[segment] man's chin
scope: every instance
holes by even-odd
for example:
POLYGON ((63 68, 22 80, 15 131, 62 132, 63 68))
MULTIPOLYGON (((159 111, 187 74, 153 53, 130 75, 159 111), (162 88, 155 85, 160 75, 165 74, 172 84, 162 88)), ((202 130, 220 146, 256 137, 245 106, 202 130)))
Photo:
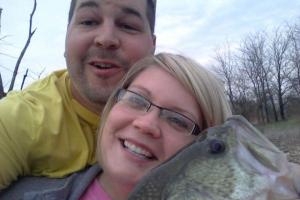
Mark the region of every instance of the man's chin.
POLYGON ((106 104, 107 101, 112 93, 114 89, 115 88, 95 88, 91 90, 90 90, 87 95, 90 101, 94 102, 92 103, 102 104, 106 104))

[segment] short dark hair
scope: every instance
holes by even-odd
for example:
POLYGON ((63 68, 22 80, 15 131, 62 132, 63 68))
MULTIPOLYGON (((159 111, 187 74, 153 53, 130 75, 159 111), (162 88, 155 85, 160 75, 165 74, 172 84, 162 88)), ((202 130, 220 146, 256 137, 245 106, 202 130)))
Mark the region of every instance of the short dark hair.
MULTIPOLYGON (((146 7, 147 12, 146 14, 148 19, 152 35, 153 33, 154 35, 155 23, 155 15, 156 5, 155 5, 153 0, 147 0, 147 9, 146 7)), ((71 0, 69 12, 68 19, 68 25, 71 22, 74 12, 75 7, 77 2, 77 0, 71 0)))

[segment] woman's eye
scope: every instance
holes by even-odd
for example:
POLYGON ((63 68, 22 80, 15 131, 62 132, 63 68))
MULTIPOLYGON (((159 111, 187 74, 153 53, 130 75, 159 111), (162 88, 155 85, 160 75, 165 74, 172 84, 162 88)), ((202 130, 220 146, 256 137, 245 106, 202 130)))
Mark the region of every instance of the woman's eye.
POLYGON ((138 109, 142 109, 147 108, 148 105, 146 101, 143 99, 139 97, 130 97, 128 100, 129 103, 131 107, 137 108, 138 109))
POLYGON ((186 121, 180 117, 174 116, 169 116, 167 119, 168 123, 172 126, 178 129, 188 129, 188 125, 186 121))

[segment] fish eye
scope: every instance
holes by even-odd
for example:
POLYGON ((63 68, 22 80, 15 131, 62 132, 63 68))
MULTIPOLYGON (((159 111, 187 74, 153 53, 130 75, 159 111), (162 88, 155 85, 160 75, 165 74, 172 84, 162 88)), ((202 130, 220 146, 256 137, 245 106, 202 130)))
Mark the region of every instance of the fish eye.
POLYGON ((209 143, 210 151, 211 153, 216 154, 224 152, 226 147, 224 142, 222 140, 212 139, 209 143))

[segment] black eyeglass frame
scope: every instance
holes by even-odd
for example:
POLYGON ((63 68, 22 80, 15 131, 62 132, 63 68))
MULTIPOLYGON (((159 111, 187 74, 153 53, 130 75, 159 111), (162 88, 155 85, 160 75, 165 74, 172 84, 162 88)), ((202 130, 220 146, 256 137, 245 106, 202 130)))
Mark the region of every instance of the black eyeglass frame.
POLYGON ((122 93, 129 92, 139 96, 140 97, 146 100, 149 104, 149 106, 148 106, 146 111, 147 113, 152 106, 157 107, 161 112, 161 110, 165 110, 176 113, 182 116, 190 121, 194 124, 194 126, 192 130, 189 134, 190 135, 198 136, 201 132, 201 130, 198 124, 188 117, 183 114, 176 111, 171 110, 167 108, 162 107, 155 104, 149 100, 145 97, 138 93, 125 88, 122 88, 118 89, 115 96, 116 100, 116 102, 119 102, 121 99, 121 97, 120 97, 122 93))

